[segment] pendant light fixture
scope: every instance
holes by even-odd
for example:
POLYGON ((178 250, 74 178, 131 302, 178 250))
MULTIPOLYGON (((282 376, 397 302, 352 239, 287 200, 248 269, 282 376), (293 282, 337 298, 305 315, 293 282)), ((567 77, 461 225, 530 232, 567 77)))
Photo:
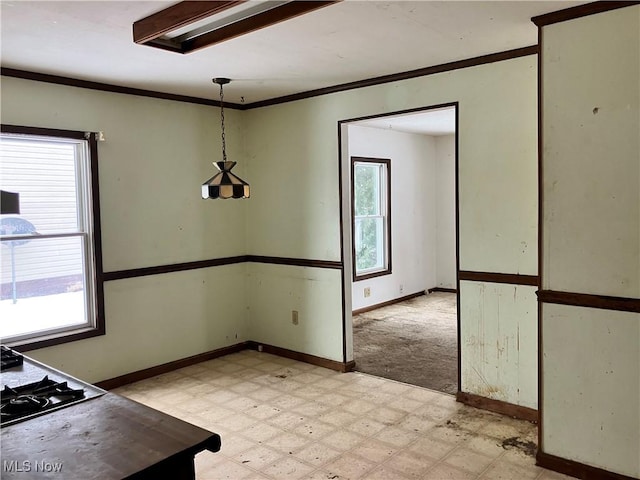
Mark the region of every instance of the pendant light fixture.
POLYGON ((221 135, 222 141, 222 161, 212 163, 218 168, 219 172, 202 185, 202 198, 205 199, 209 198, 214 199, 220 198, 224 199, 233 198, 249 198, 250 194, 250 188, 249 184, 241 179, 230 171, 235 166, 237 162, 231 161, 227 161, 226 148, 223 86, 229 83, 231 79, 225 78, 214 78, 213 83, 218 84, 220 88, 221 135))

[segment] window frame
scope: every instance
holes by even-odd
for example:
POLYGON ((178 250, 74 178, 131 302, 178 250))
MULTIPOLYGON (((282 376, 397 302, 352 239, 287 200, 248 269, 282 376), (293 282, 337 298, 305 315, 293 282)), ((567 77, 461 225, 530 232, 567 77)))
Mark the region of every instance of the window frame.
POLYGON ((75 341, 106 334, 104 307, 104 277, 102 253, 100 214, 97 136, 96 132, 90 132, 0 124, 0 132, 4 134, 58 138, 87 141, 89 159, 87 176, 89 181, 84 186, 89 188, 90 205, 85 207, 90 209, 92 225, 88 225, 93 251, 93 283, 88 286, 88 290, 93 290, 93 300, 94 326, 59 332, 45 333, 37 337, 7 342, 7 345, 20 351, 27 351, 75 341))
POLYGON ((350 180, 351 192, 351 221, 352 233, 351 237, 352 259, 352 278, 354 282, 392 274, 392 251, 391 206, 391 160, 385 158, 363 157, 351 156, 351 176, 350 180), (355 202, 355 169, 357 163, 366 163, 384 165, 386 174, 381 186, 380 199, 385 212, 382 216, 384 220, 383 230, 385 234, 384 243, 383 245, 386 265, 381 269, 364 273, 357 273, 355 229, 356 225, 355 202))

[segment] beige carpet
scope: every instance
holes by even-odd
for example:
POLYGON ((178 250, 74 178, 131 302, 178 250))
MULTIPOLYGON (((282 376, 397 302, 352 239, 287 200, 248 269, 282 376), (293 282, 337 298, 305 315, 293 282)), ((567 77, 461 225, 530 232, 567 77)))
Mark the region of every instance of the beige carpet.
POLYGON ((354 356, 357 371, 428 388, 446 393, 453 394, 457 393, 457 315, 456 295, 452 293, 435 292, 430 294, 353 316, 354 356))

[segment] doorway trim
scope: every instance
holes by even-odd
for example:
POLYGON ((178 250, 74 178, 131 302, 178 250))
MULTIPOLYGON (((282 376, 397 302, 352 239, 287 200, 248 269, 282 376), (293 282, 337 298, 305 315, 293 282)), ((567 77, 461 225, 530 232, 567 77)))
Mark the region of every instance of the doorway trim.
MULTIPOLYGON (((455 111, 455 132, 454 136, 455 154, 454 160, 455 164, 455 225, 456 229, 455 240, 456 267, 457 335, 457 393, 461 394, 461 340, 460 329, 461 325, 460 310, 460 257, 459 200, 459 119, 460 107, 458 101, 425 106, 346 119, 339 120, 337 124, 338 136, 338 157, 340 224, 340 240, 341 262, 343 269, 341 281, 342 295, 342 324, 343 362, 347 364, 347 312, 351 315, 351 308, 347 309, 347 287, 351 288, 351 281, 347 282, 345 275, 351 275, 351 267, 347 268, 345 249, 345 221, 350 222, 350 218, 345 220, 343 204, 344 200, 344 193, 343 162, 345 158, 344 152, 345 148, 342 127, 358 121, 417 113, 440 109, 453 107, 455 111)), ((347 249, 350 261, 349 266, 353 260, 351 249, 347 249)))

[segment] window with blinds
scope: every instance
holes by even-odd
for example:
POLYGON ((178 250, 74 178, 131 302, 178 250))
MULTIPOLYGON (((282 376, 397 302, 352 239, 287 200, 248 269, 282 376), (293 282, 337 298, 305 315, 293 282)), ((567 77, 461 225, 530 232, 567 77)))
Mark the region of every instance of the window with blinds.
POLYGON ((91 151, 88 140, 76 131, 69 136, 34 135, 22 133, 8 133, 3 125, 3 131, 0 135, 0 186, 2 190, 19 194, 19 213, 1 214, 0 219, 1 260, 0 267, 0 336, 4 344, 17 345, 86 332, 97 329, 96 262, 92 200, 91 151))

